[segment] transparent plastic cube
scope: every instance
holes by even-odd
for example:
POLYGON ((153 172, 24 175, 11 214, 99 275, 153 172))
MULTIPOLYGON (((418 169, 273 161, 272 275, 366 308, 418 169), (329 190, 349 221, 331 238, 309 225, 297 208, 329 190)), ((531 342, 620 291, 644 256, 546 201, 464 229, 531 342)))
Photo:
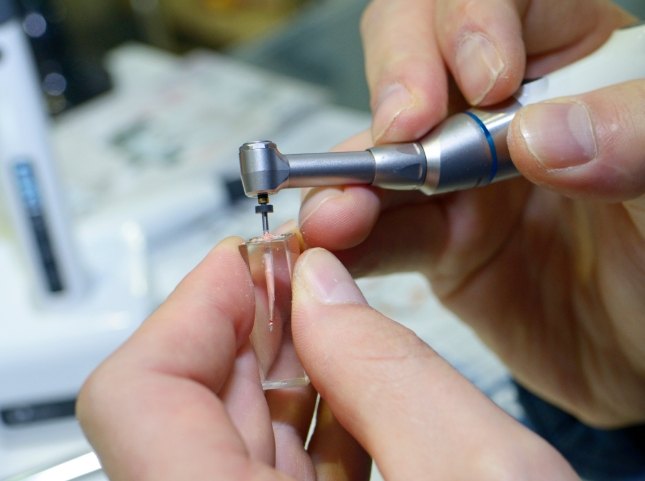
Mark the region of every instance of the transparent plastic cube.
POLYGON ((282 235, 267 234, 250 239, 240 246, 240 250, 250 270, 255 290, 255 302, 256 306, 254 326, 251 335, 251 343, 258 360, 262 385, 265 390, 302 386, 308 384, 309 380, 299 360, 294 347, 291 330, 291 304, 292 296, 291 281, 294 265, 300 253, 300 244, 297 236, 292 233, 282 235))

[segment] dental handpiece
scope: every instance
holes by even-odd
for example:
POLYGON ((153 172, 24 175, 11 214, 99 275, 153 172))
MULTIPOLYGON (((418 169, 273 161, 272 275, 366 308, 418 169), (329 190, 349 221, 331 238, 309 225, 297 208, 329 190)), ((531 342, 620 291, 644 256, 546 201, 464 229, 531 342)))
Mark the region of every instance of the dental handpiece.
MULTIPOLYGON (((243 144, 239 149, 241 178, 247 196, 262 199, 262 205, 267 204, 267 196, 285 188, 290 188, 356 184, 369 184, 388 189, 411 190, 417 189, 429 195, 478 187, 519 175, 510 158, 507 142, 507 132, 510 123, 519 109, 530 104, 559 97, 579 94, 622 82, 645 78, 645 23, 615 31, 603 46, 588 56, 536 80, 525 82, 510 100, 490 108, 474 108, 449 117, 417 142, 374 146, 366 151, 284 155, 280 152, 272 141, 256 141, 243 144)), ((266 208, 259 208, 261 214, 266 222, 266 208)))

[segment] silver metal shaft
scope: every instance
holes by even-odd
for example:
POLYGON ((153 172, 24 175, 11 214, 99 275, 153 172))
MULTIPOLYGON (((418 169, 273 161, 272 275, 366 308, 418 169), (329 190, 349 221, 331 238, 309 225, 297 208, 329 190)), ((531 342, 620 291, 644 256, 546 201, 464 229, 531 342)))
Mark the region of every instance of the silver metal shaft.
POLYGON ((242 180, 246 194, 250 196, 273 193, 285 188, 308 187, 353 184, 371 184, 382 188, 408 190, 418 189, 429 195, 439 193, 472 188, 517 175, 509 156, 506 138, 508 126, 521 104, 513 100, 492 109, 473 109, 448 118, 418 142, 377 146, 362 152, 335 152, 315 154, 294 154, 286 155, 279 152, 275 144, 269 141, 258 141, 245 144, 240 148, 240 167, 242 180))
POLYGON ((262 215, 262 228, 263 234, 267 234, 268 233, 270 229, 269 227, 268 214, 267 212, 263 212, 262 215))
POLYGON ((290 168, 288 182, 288 187, 303 186, 315 186, 334 185, 348 183, 362 183, 369 184, 374 181, 375 165, 373 157, 368 150, 361 152, 339 152, 323 154, 294 154, 285 156, 290 168))

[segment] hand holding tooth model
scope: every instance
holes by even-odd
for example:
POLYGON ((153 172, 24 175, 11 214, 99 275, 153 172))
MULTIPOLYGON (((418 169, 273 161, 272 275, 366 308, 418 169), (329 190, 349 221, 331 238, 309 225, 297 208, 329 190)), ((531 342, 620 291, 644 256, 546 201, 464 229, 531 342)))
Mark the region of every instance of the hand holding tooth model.
MULTIPOLYGON (((523 78, 555 79, 565 66, 598 50, 616 28, 634 24, 634 19, 609 2, 581 0, 478 1, 456 0, 372 0, 363 19, 367 72, 374 105, 373 130, 347 142, 345 151, 370 151, 341 155, 333 177, 324 161, 338 158, 315 155, 316 170, 303 176, 299 159, 279 154, 270 143, 254 143, 243 148, 243 177, 248 194, 261 196, 258 210, 268 231, 268 195, 284 187, 349 183, 307 192, 301 209, 300 230, 310 248, 301 254, 293 269, 292 331, 295 347, 312 385, 263 393, 256 359, 248 340, 254 318, 254 286, 235 239, 218 245, 132 338, 96 371, 81 393, 77 414, 111 478, 120 480, 209 479, 272 479, 367 480, 372 456, 385 479, 521 479, 574 480, 579 478, 554 447, 499 410, 415 335, 367 306, 351 276, 420 269, 428 278, 437 296, 466 322, 501 356, 532 401, 529 390, 591 426, 619 428, 645 422, 645 247, 645 80, 640 76, 621 79, 618 63, 606 67, 616 82, 595 84, 588 89, 562 91, 554 95, 574 95, 532 104, 521 94, 509 103, 523 105, 497 129, 484 114, 517 93, 523 78), (449 109, 449 74, 475 110, 441 124, 449 109), (417 177, 390 168, 400 160, 395 146, 402 144, 416 166, 417 177), (322 397, 311 442, 304 446, 315 403, 315 389, 322 397), (478 188, 514 170, 507 159, 522 176, 478 188), (390 190, 396 185, 439 195, 390 190)), ((636 479, 643 474, 641 445, 609 441, 611 456, 583 444, 571 459, 586 479, 636 479)), ((643 27, 621 32, 633 36, 628 70, 643 67, 643 27)), ((574 82, 599 82, 598 74, 584 74, 574 82)), ((622 434, 594 432, 593 439, 622 434)))

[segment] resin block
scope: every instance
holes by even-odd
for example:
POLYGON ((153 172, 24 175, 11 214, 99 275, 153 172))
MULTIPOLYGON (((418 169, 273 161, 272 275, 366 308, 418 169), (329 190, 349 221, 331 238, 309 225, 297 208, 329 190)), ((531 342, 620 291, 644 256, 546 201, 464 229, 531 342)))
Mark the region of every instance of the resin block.
POLYGON ((240 246, 240 250, 250 270, 255 290, 255 320, 250 339, 258 361, 263 389, 275 389, 306 385, 309 381, 294 349, 291 331, 291 304, 292 296, 291 281, 294 265, 300 253, 300 246, 298 238, 294 233, 282 235, 268 234, 250 239, 240 246))

